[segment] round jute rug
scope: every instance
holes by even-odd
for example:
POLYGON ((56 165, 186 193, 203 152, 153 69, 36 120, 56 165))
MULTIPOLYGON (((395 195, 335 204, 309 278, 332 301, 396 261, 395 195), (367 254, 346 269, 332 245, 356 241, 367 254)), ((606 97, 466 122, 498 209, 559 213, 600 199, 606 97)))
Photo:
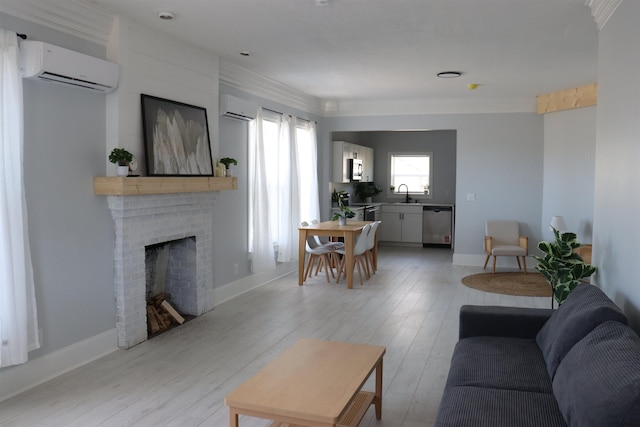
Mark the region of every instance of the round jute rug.
POLYGON ((521 272, 499 272, 495 273, 481 273, 468 276, 462 278, 462 283, 471 288, 483 291, 501 294, 520 296, 551 297, 551 287, 545 279, 540 273, 536 272, 525 273, 521 272))

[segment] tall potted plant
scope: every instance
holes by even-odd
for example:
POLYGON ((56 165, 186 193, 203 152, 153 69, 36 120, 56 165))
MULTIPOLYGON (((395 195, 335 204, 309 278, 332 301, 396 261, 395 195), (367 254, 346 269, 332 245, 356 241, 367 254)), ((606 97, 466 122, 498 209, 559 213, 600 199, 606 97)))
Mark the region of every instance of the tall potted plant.
POLYGON ((117 165, 117 176, 127 176, 129 171, 129 162, 132 162, 133 156, 130 152, 125 149, 121 148, 114 148, 110 154, 108 158, 110 162, 117 165))
POLYGON ((553 242, 539 241, 538 248, 545 256, 534 256, 538 263, 536 268, 545 278, 549 283, 552 289, 552 309, 554 300, 560 305, 568 296, 578 284, 581 279, 589 277, 598 270, 595 266, 585 263, 581 257, 573 250, 582 246, 577 240, 576 234, 571 232, 561 233, 553 227, 551 227, 556 241, 553 242))

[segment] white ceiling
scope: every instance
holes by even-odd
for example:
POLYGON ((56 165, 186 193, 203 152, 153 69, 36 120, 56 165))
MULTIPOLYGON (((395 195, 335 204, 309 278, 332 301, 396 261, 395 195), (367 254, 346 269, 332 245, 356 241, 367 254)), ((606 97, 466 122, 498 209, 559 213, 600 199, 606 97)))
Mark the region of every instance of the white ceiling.
POLYGON ((328 0, 328 6, 317 6, 315 0, 72 0, 77 3, 120 14, 217 54, 224 60, 252 71, 307 94, 326 100, 355 100, 482 99, 532 98, 537 95, 596 82, 598 29, 585 0, 328 0), (438 79, 435 74, 445 70, 462 71, 463 77, 456 79, 438 79), (176 17, 171 21, 161 21, 156 14, 162 10, 172 11, 176 17), (481 85, 473 91, 466 88, 470 82, 481 85), (251 51, 249 58, 241 56, 240 51, 251 51))

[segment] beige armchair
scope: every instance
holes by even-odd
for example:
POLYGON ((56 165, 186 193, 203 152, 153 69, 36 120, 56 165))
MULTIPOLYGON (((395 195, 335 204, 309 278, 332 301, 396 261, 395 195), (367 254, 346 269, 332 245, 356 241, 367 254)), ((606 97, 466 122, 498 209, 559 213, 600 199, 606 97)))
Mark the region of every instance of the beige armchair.
POLYGON ((520 270, 524 266, 524 272, 527 273, 526 262, 526 257, 528 254, 528 237, 520 236, 518 221, 487 221, 485 229, 484 248, 487 255, 484 265, 485 270, 490 257, 493 256, 493 267, 492 272, 495 273, 496 260, 497 256, 515 256, 520 270), (520 256, 522 259, 522 266, 520 262, 520 256))

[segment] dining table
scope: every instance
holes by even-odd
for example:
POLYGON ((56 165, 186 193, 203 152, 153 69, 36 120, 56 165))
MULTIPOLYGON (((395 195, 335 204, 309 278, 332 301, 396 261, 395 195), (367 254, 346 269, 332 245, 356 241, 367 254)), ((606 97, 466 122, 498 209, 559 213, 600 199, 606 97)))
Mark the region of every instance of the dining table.
MULTIPOLYGON (((308 236, 324 236, 332 238, 343 238, 345 245, 345 264, 347 283, 347 288, 352 289, 353 285, 354 269, 354 246, 356 241, 356 237, 361 233, 364 226, 373 222, 370 221, 347 220, 346 225, 340 225, 338 221, 327 221, 299 227, 299 258, 298 275, 299 285, 302 286, 304 279, 304 268, 306 249, 306 241, 308 236)), ((372 251, 373 253, 374 266, 377 265, 377 235, 374 246, 372 251)))

